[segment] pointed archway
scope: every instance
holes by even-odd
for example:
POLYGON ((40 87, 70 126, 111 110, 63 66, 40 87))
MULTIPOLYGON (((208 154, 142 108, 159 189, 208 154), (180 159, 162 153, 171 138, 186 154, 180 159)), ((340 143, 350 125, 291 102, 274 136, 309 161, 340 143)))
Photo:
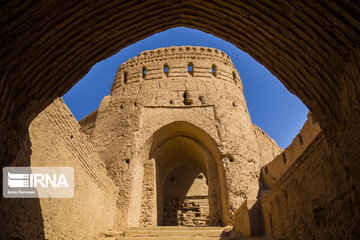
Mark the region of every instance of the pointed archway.
POLYGON ((203 225, 219 226, 225 224, 229 220, 227 202, 226 189, 223 170, 220 161, 220 153, 215 142, 205 131, 190 123, 183 121, 177 121, 162 127, 152 135, 149 147, 149 153, 147 159, 143 159, 144 166, 143 175, 143 187, 141 203, 142 212, 140 218, 141 225, 145 226, 152 225, 182 225, 186 226, 203 225), (148 187, 151 182, 154 188, 151 194, 148 187))

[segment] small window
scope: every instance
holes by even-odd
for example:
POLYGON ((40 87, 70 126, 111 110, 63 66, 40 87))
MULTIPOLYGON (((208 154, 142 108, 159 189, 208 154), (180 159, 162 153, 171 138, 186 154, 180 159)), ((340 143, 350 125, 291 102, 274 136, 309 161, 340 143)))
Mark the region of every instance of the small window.
POLYGON ((285 153, 282 154, 283 159, 283 163, 286 164, 287 161, 285 153))
POLYGON ((300 144, 301 145, 303 145, 303 140, 301 135, 299 134, 298 136, 300 144))
POLYGON ((145 78, 146 76, 147 69, 144 67, 143 66, 142 73, 142 77, 145 78))
POLYGON ((237 83, 237 79, 235 71, 233 71, 233 80, 236 85, 237 83))
POLYGON ((127 72, 124 72, 124 76, 123 74, 124 80, 124 84, 127 84, 127 72))
POLYGON ((164 72, 166 76, 168 76, 169 68, 167 64, 165 64, 164 67, 164 72))
POLYGON ((212 73, 215 77, 217 73, 216 69, 217 71, 216 67, 217 66, 213 64, 211 68, 212 73))
POLYGON ((194 67, 192 63, 189 63, 188 66, 188 71, 192 76, 193 74, 194 67))

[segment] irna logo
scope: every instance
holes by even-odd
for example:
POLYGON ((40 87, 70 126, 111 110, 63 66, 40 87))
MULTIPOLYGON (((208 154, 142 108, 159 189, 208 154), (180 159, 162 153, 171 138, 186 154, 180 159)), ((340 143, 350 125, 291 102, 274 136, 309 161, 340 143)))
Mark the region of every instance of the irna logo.
POLYGON ((28 187, 32 188, 33 187, 48 187, 50 186, 54 188, 64 187, 68 188, 70 186, 69 185, 64 174, 52 174, 52 176, 48 174, 22 174, 12 173, 8 172, 8 186, 13 188, 16 187, 26 188, 28 187))
POLYGON ((5 167, 3 170, 3 196, 6 198, 72 198, 74 194, 74 169, 71 167, 5 167))

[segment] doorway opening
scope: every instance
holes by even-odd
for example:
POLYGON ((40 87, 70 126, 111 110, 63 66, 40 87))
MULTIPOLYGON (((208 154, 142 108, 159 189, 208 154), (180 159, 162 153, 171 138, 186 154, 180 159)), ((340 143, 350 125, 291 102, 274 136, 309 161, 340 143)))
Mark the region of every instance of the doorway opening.
POLYGON ((143 189, 140 220, 143 226, 155 225, 162 226, 221 226, 229 220, 227 203, 226 198, 226 184, 224 178, 224 170, 220 160, 220 152, 215 141, 209 134, 199 127, 189 122, 181 121, 176 121, 160 127, 149 139, 152 141, 145 144, 144 149, 149 149, 149 155, 145 154, 141 156, 148 158, 143 160, 143 189), (148 191, 146 184, 152 182, 154 187, 152 193, 148 191), (156 220, 151 220, 149 215, 156 217, 156 220), (149 209, 153 209, 151 214, 149 214, 149 209), (148 192, 143 192, 145 188, 148 192))
POLYGON ((163 225, 168 226, 205 226, 209 225, 209 208, 208 185, 207 180, 203 173, 197 168, 190 165, 182 165, 172 171, 166 179, 163 196, 164 199, 163 204, 163 225))

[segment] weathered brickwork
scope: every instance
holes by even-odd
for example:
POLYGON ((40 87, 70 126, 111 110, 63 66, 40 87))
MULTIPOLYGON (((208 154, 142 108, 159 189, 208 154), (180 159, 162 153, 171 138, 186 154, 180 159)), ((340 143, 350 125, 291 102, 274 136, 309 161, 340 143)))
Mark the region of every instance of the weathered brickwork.
MULTIPOLYGON (((347 208, 351 208, 353 203, 359 203, 359 199, 352 199, 352 195, 341 189, 330 187, 339 184, 339 170, 335 171, 331 168, 331 157, 328 143, 318 124, 309 112, 308 119, 299 133, 285 150, 261 169, 260 188, 258 203, 254 205, 245 202, 236 213, 234 227, 245 237, 252 235, 257 231, 259 226, 265 235, 270 235, 275 239, 357 239, 360 235, 359 229, 353 227, 351 222, 340 224, 332 219, 334 215, 351 214, 347 208), (256 226, 259 216, 250 216, 257 204, 261 206, 260 225, 256 226), (339 230, 330 232, 329 228, 339 230)), ((352 214, 355 218, 359 218, 360 212, 353 212, 352 214)))
MULTIPOLYGON (((336 174, 331 169, 328 164, 330 159, 328 153, 328 145, 323 133, 319 133, 314 139, 304 152, 300 155, 288 170, 281 177, 272 189, 261 201, 261 203, 265 226, 265 232, 272 235, 276 239, 357 239, 360 235, 359 229, 351 227, 352 223, 348 222, 343 226, 333 221, 332 216, 335 214, 342 215, 346 213, 350 214, 349 208, 352 208, 352 201, 359 203, 358 199, 351 200, 351 195, 330 187, 335 182, 340 181, 335 178, 336 174), (340 231, 330 231, 329 228, 336 229, 340 231), (332 196, 336 196, 335 200, 332 196)), ((360 212, 351 212, 352 215, 358 219, 360 212)))
POLYGON ((74 198, 70 199, 40 199, 41 211, 44 224, 43 228, 45 239, 93 239, 100 238, 102 233, 112 229, 116 213, 117 213, 116 202, 117 189, 108 176, 103 163, 99 157, 91 143, 80 129, 79 125, 65 104, 62 99, 57 99, 40 114, 34 119, 29 128, 31 144, 31 166, 38 167, 61 167, 66 166, 74 168, 75 179, 74 186, 74 198))
POLYGON ((297 136, 296 135, 291 144, 275 158, 269 163, 264 166, 261 170, 262 180, 268 189, 272 189, 276 184, 279 180, 297 160, 302 154, 312 143, 315 138, 320 134, 321 130, 319 125, 313 117, 312 113, 309 111, 307 120, 297 136))

